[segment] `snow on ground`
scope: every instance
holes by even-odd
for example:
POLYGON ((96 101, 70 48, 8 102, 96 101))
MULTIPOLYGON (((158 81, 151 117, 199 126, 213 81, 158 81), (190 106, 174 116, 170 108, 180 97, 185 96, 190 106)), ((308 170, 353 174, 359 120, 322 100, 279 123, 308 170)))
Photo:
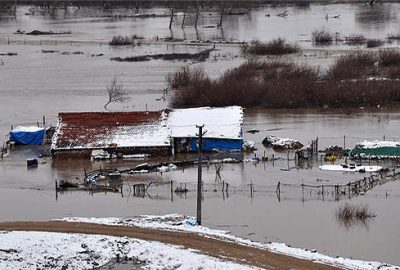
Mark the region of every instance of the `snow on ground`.
POLYGON ((14 269, 91 269, 105 264, 118 257, 121 259, 133 259, 140 262, 144 269, 227 269, 231 270, 248 269, 257 269, 227 261, 223 261, 219 259, 198 253, 194 250, 184 249, 178 246, 169 245, 156 242, 139 240, 125 237, 116 237, 100 235, 71 234, 63 233, 12 231, 13 232, 0 231, 0 269, 5 270, 14 269))
POLYGON ((376 172, 381 170, 383 168, 380 166, 347 166, 345 167, 341 165, 322 165, 318 168, 322 170, 333 171, 337 171, 356 172, 376 172))
POLYGON ((400 142, 394 141, 377 141, 379 140, 371 141, 366 141, 365 139, 365 141, 357 143, 356 146, 357 149, 367 149, 385 147, 400 147, 400 142))
POLYGON ((365 261, 350 259, 339 257, 335 258, 316 252, 316 250, 309 250, 291 247, 284 243, 260 243, 230 235, 228 231, 214 230, 201 226, 196 226, 195 218, 174 214, 162 216, 140 216, 132 218, 84 218, 76 217, 64 218, 60 220, 71 222, 83 222, 107 225, 132 226, 136 226, 144 228, 159 229, 174 231, 191 232, 207 237, 235 242, 239 244, 245 245, 295 257, 312 261, 319 262, 339 267, 343 269, 372 270, 378 269, 383 270, 389 270, 400 269, 400 267, 393 266, 388 264, 372 261, 365 261))

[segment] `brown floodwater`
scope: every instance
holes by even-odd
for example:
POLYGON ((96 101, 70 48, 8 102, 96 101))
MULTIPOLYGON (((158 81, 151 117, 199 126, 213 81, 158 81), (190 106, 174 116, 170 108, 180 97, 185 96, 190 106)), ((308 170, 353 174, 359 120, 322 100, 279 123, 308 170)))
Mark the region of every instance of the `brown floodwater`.
MULTIPOLYGON (((208 227, 228 230, 237 235, 262 242, 273 241, 287 242, 293 246, 316 249, 330 255, 382 261, 399 265, 398 251, 400 247, 400 182, 391 182, 376 188, 359 197, 337 201, 328 198, 324 200, 310 193, 302 194, 299 184, 328 184, 345 183, 362 178, 365 174, 320 171, 317 160, 303 166, 287 159, 287 153, 276 153, 260 143, 267 134, 298 139, 305 145, 318 136, 320 149, 334 144, 351 148, 361 140, 387 139, 400 140, 400 114, 398 109, 377 108, 373 110, 358 108, 351 111, 278 111, 246 110, 243 128, 245 139, 255 141, 258 156, 274 154, 280 160, 256 163, 223 164, 220 180, 216 179, 216 169, 214 165, 204 168, 203 176, 205 184, 203 222, 208 227), (336 220, 335 211, 345 202, 367 204, 377 216, 367 223, 347 227, 336 220), (274 192, 278 181, 298 187, 283 189, 280 202, 274 192), (221 192, 221 180, 229 184, 228 194, 221 192), (254 196, 250 196, 249 183, 253 183, 255 188, 254 196), (245 131, 258 128, 259 133, 251 134, 245 131)), ((101 15, 101 11, 84 9, 53 17, 38 15, 24 15, 29 7, 21 7, 16 18, 0 17, 0 52, 17 52, 18 56, 0 56, 4 63, 0 68, 0 131, 2 141, 12 125, 36 123, 46 114, 48 124, 55 124, 58 111, 102 111, 106 98, 106 84, 116 75, 120 76, 131 98, 127 103, 110 105, 111 110, 145 110, 156 110, 170 106, 168 101, 159 100, 166 85, 164 76, 180 67, 193 64, 188 62, 154 60, 146 62, 122 63, 110 61, 111 57, 170 52, 196 52, 212 46, 192 46, 157 43, 130 48, 111 48, 105 43, 114 35, 138 34, 148 38, 173 36, 177 38, 197 39, 190 17, 187 29, 180 29, 180 17, 176 19, 172 33, 167 28, 168 18, 131 19, 92 18, 101 15), (29 31, 34 29, 72 31, 71 35, 40 37, 12 35, 18 29, 29 31), (84 54, 66 55, 61 53, 78 51, 84 54), (53 53, 43 53, 42 50, 57 50, 53 53), (10 35, 11 45, 6 44, 10 35)), ((44 220, 69 216, 131 216, 143 214, 163 214, 176 213, 194 216, 196 207, 195 188, 197 169, 192 167, 170 172, 130 176, 125 179, 122 193, 54 192, 55 180, 82 181, 84 169, 111 168, 130 168, 136 164, 153 160, 99 162, 85 161, 52 162, 50 158, 41 158, 37 169, 26 169, 26 159, 46 153, 46 148, 29 146, 12 149, 11 156, 0 161, 0 221, 15 220, 44 220), (155 182, 161 185, 151 187, 144 198, 133 196, 130 187, 137 182, 155 182), (190 192, 183 196, 171 195, 168 183, 172 180, 175 185, 186 185, 190 192)), ((251 10, 248 15, 226 16, 223 30, 211 28, 198 28, 201 39, 219 39, 223 33, 225 39, 244 40, 254 39, 267 40, 281 36, 311 48, 310 35, 313 29, 322 27, 345 34, 361 33, 369 37, 383 38, 389 33, 399 33, 399 4, 389 3, 370 8, 363 5, 340 4, 330 5, 312 5, 306 9, 293 6, 264 7, 251 10), (285 19, 273 15, 287 9, 290 15, 285 19), (341 14, 341 19, 325 19, 326 14, 333 15, 341 14)), ((213 78, 245 61, 236 45, 217 45, 209 60, 200 64, 213 78)), ((303 60, 315 64, 330 63, 334 56, 312 55, 303 60)), ((216 24, 218 13, 202 13, 201 26, 216 24)), ((397 165, 390 162, 379 162, 384 166, 397 165)), ((165 12, 161 8, 149 12, 165 12)), ((247 160, 254 154, 245 154, 247 160)))

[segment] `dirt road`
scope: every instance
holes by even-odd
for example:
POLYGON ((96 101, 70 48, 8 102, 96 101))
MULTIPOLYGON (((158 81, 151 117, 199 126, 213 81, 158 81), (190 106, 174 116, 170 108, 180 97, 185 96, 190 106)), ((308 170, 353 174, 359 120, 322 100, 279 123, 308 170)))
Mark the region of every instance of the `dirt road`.
POLYGON ((192 233, 176 232, 165 231, 161 230, 147 229, 136 227, 109 226, 84 223, 76 223, 56 221, 49 221, 47 222, 10 222, 0 223, 0 230, 61 232, 72 233, 97 234, 116 236, 126 236, 139 239, 153 241, 157 241, 168 244, 179 245, 184 247, 198 250, 205 254, 219 258, 225 259, 227 258, 238 263, 270 269, 312 270, 319 269, 339 269, 333 267, 271 252, 250 247, 243 246, 235 243, 206 238, 192 233))

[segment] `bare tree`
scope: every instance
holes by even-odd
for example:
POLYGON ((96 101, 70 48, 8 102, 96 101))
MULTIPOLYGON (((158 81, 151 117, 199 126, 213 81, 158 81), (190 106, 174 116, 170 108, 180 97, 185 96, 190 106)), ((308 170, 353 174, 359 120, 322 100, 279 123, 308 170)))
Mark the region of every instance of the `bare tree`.
POLYGON ((106 86, 108 96, 108 100, 106 104, 104 106, 105 110, 107 107, 110 103, 122 103, 128 100, 130 98, 127 96, 127 92, 124 89, 124 85, 120 82, 118 77, 114 75, 114 77, 110 84, 106 86))
POLYGON ((200 5, 198 1, 196 1, 195 10, 195 28, 197 31, 198 22, 200 11, 200 5))
POLYGON ((188 7, 186 3, 185 5, 184 12, 182 21, 181 28, 184 28, 184 25, 186 17, 188 7))
POLYGON ((175 13, 173 12, 175 11, 173 6, 172 5, 167 8, 170 10, 170 16, 169 29, 173 28, 172 27, 172 23, 174 18, 175 13))
POLYGON ((217 26, 222 28, 223 19, 225 11, 225 3, 226 2, 222 1, 220 3, 220 18, 219 22, 217 26))

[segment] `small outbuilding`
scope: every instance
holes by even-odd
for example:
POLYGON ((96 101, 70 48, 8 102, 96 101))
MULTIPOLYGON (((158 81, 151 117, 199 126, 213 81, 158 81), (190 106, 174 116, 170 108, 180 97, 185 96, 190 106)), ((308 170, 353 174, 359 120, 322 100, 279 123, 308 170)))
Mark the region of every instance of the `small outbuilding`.
POLYGON ((193 152, 198 151, 198 130, 195 125, 204 125, 203 146, 203 151, 241 151, 243 144, 243 134, 242 130, 243 116, 243 108, 239 106, 231 106, 229 107, 206 107, 182 109, 177 109, 170 112, 168 120, 171 131, 171 135, 174 151, 178 153, 187 152, 193 152))

